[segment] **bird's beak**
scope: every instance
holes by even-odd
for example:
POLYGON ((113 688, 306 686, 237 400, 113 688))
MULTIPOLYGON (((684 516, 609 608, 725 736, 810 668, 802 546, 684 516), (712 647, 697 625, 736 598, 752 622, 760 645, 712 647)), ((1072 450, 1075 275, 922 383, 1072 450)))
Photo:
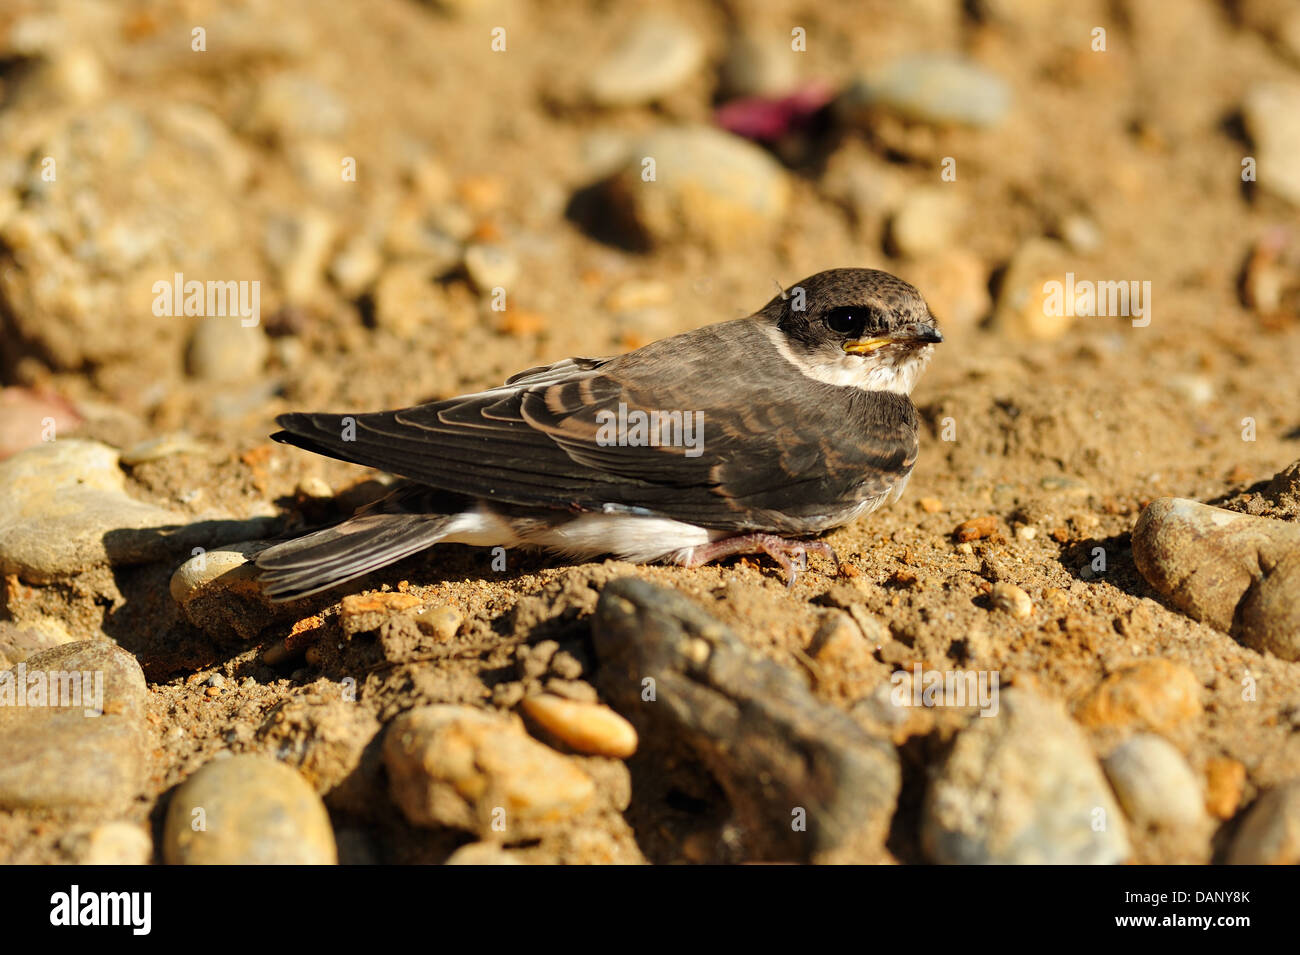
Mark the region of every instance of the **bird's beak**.
POLYGON ((922 323, 915 323, 894 330, 887 335, 868 339, 861 339, 845 343, 843 347, 845 352, 857 354, 865 354, 887 345, 896 344, 916 345, 941 343, 944 337, 935 326, 922 323))

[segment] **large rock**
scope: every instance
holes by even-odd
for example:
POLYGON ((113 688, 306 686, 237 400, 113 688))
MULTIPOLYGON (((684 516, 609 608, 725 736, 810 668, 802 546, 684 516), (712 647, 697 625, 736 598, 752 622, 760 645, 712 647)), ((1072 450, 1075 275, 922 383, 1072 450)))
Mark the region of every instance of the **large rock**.
POLYGON ((1255 650, 1271 652, 1288 661, 1300 660, 1300 525, 1228 511, 1185 499, 1163 498, 1151 503, 1141 514, 1132 534, 1134 560, 1143 577, 1170 603, 1193 618, 1228 633, 1255 650))
POLYGON ((568 758, 529 737, 518 723, 469 706, 436 705, 420 707, 400 715, 388 728, 382 750, 394 800, 413 824, 424 826, 448 826, 474 831, 483 839, 510 841, 528 838, 588 807, 596 790, 592 779, 568 758))
POLYGON ((141 668, 132 655, 105 640, 66 644, 34 655, 0 674, 0 809, 84 807, 120 808, 143 787, 147 734, 144 718, 148 692, 141 668))
POLYGON ((800 675, 750 651, 733 632, 677 592, 632 577, 612 581, 602 592, 592 626, 602 693, 638 727, 642 739, 682 745, 696 754, 726 791, 742 841, 739 857, 834 862, 879 861, 901 784, 898 757, 891 742, 871 736, 841 711, 816 699, 800 675))
POLYGON ((1002 691, 998 718, 975 718, 957 737, 950 754, 934 776, 924 802, 921 828, 924 850, 933 861, 946 864, 1117 864, 1132 855, 1121 812, 1085 737, 1060 706, 1021 688, 1002 691))

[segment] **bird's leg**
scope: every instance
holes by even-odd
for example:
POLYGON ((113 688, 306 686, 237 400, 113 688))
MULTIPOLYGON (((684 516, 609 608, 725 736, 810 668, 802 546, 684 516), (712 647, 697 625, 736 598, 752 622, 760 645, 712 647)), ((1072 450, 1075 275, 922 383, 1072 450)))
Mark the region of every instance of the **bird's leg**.
POLYGON ((792 589, 800 571, 807 569, 807 554, 811 551, 834 561, 837 576, 840 570, 838 557, 833 549, 825 542, 792 540, 771 534, 754 533, 722 539, 693 548, 682 563, 688 567, 696 567, 726 557, 738 554, 766 553, 781 566, 787 577, 787 587, 792 589))

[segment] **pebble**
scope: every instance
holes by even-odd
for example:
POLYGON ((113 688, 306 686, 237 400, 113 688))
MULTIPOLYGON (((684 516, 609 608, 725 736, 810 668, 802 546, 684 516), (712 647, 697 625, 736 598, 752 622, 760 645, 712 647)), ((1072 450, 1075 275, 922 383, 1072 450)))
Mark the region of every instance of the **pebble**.
POLYGON ((1022 588, 1014 584, 1000 582, 993 585, 990 594, 991 603, 994 608, 1008 613, 1017 619, 1026 619, 1033 614, 1033 604, 1029 596, 1022 588))
POLYGON ((1162 498, 1149 504, 1139 517, 1132 534, 1134 561, 1145 579, 1165 600, 1190 617, 1229 634, 1244 644, 1261 652, 1270 652, 1287 661, 1300 660, 1300 553, 1300 528, 1291 523, 1229 511, 1180 498, 1162 498))
POLYGON ((441 302, 435 291, 433 276, 437 270, 424 260, 403 260, 392 264, 385 268, 376 283, 374 293, 374 320, 377 327, 404 339, 412 339, 423 333, 429 333, 438 327, 442 317, 441 302))
POLYGON ((918 288, 923 289, 926 301, 939 321, 942 332, 947 336, 973 328, 992 311, 993 304, 988 285, 988 269, 980 258, 967 250, 954 248, 927 259, 900 267, 900 274, 918 288))
POLYGON ((1300 865, 1300 780, 1292 780, 1266 792, 1256 801, 1248 812, 1228 852, 1227 863, 1235 865, 1300 865))
POLYGON ((21 624, 10 621, 0 621, 0 670, 13 666, 37 653, 70 643, 75 642, 63 624, 51 618, 24 619, 21 624))
POLYGON ((415 708, 396 718, 388 727, 383 744, 384 762, 388 771, 392 797, 411 824, 423 826, 449 826, 476 832, 483 840, 516 841, 588 808, 595 793, 594 781, 571 760, 529 737, 516 722, 469 706, 434 705, 415 708))
POLYGON ((373 593, 347 595, 342 599, 340 609, 340 621, 345 634, 350 635, 377 630, 388 617, 414 609, 421 605, 421 599, 413 594, 389 592, 371 592, 373 593))
POLYGON ((938 253, 947 249, 955 240, 964 212, 962 202, 951 189, 944 187, 930 187, 910 190, 891 220, 890 239, 901 255, 914 258, 938 253))
POLYGON ((272 711, 257 731, 258 745, 263 753, 295 769, 330 807, 363 815, 384 798, 380 778, 381 755, 378 737, 382 727, 373 714, 353 702, 341 699, 298 698, 285 701, 272 711))
POLYGON ((971 519, 963 522, 954 529, 954 538, 960 542, 965 542, 987 538, 996 533, 998 526, 998 519, 994 516, 989 515, 971 519))
POLYGON ((82 423, 82 417, 70 403, 56 394, 37 391, 17 386, 0 388, 0 461, 18 452, 73 430, 82 423), (47 431, 47 424, 52 421, 53 431, 47 431))
POLYGON ((119 821, 96 826, 87 836, 85 844, 77 860, 80 865, 148 865, 153 859, 153 841, 148 831, 136 824, 119 821))
POLYGON ((415 613, 415 622, 421 631, 444 642, 454 638, 464 620, 464 615, 457 609, 449 605, 442 605, 418 609, 415 613))
POLYGON ((1080 722, 1091 728, 1137 729, 1162 734, 1170 733, 1197 719, 1202 711, 1201 686, 1194 673, 1185 665, 1161 658, 1153 658, 1128 665, 1106 677, 1084 700, 1077 712, 1080 722))
POLYGON ((975 717, 960 733, 926 793, 922 811, 921 830, 923 848, 932 861, 942 864, 1118 864, 1130 858, 1131 850, 1120 811, 1083 733, 1068 717, 1061 706, 1020 687, 1001 691, 999 717, 990 719, 975 717))
POLYGON ((194 379, 213 384, 230 384, 250 381, 261 374, 270 350, 269 341, 261 324, 245 326, 240 317, 211 317, 198 320, 192 334, 186 356, 187 371, 194 379))
POLYGON ((744 140, 707 127, 680 127, 658 130, 641 139, 633 149, 630 163, 610 181, 609 199, 649 243, 669 244, 685 237, 697 238, 720 248, 743 246, 755 233, 783 219, 790 201, 791 187, 787 173, 766 151, 744 140), (654 159, 655 180, 643 181, 643 160, 654 159))
POLYGON ((450 855, 444 863, 446 865, 521 865, 515 854, 494 843, 486 842, 477 842, 462 846, 450 855))
POLYGON ((300 138, 333 138, 345 132, 348 122, 347 110, 341 99, 331 90, 313 77, 305 74, 285 72, 273 75, 258 86, 252 103, 242 125, 246 132, 257 135, 272 136, 282 141, 300 138))
POLYGON ((1215 756, 1207 760, 1205 772, 1206 807, 1211 814, 1220 819, 1231 819, 1235 814, 1242 799, 1246 777, 1245 767, 1241 762, 1227 757, 1215 756))
POLYGON ((842 95, 839 107, 845 117, 851 120, 857 119, 863 111, 882 106, 913 120, 939 125, 960 124, 978 127, 992 127, 1001 122, 1011 106, 1011 91, 1005 81, 966 59, 945 54, 917 54, 896 60, 856 80, 842 95))
POLYGON ((1203 844, 1206 856, 1212 822, 1206 810, 1200 780, 1177 749, 1161 737, 1147 733, 1139 733, 1125 741, 1104 760, 1103 767, 1129 819, 1138 827, 1177 833, 1187 843, 1203 844))
POLYGON ((251 558, 265 546, 264 542, 240 542, 205 550, 182 563, 172 575, 169 582, 169 592, 188 620, 209 635, 224 639, 249 640, 257 636, 269 621, 273 611, 258 582, 258 574, 251 558))
POLYGON ((332 217, 320 211, 304 210, 285 215, 273 215, 268 218, 264 238, 266 257, 276 270, 279 285, 289 306, 308 302, 319 293, 329 254, 335 238, 337 227, 332 217))
POLYGON ((738 33, 733 36, 720 72, 722 86, 727 95, 734 97, 757 96, 773 97, 793 90, 799 83, 798 53, 792 49, 788 37, 760 36, 744 33, 738 33))
POLYGON ((1065 307, 1058 309, 1049 307, 1049 293, 1043 289, 1049 280, 1064 283, 1070 252, 1060 243, 1044 238, 1033 238, 1024 243, 1014 254, 1005 271, 995 305, 993 325, 1001 333, 1016 340, 1052 341, 1060 337, 1069 329, 1074 319, 1065 307))
POLYGON ((192 523, 186 516, 139 502, 128 495, 117 452, 106 445, 89 440, 63 439, 28 449, 0 463, 0 486, 6 490, 0 497, 0 573, 17 575, 31 583, 43 583, 110 564, 135 564, 163 558, 174 545, 157 528, 192 523))
POLYGON ((1077 214, 1072 214, 1064 217, 1058 224, 1056 232, 1071 250, 1081 255, 1089 255, 1099 251, 1103 243, 1103 235, 1098 225, 1089 217, 1077 214))
POLYGON ((653 14, 640 17, 627 25, 622 38, 612 53, 593 70, 587 81, 587 91, 593 101, 602 106, 628 106, 652 102, 673 91, 695 74, 703 63, 705 50, 701 38, 686 25, 668 17, 653 14))
POLYGON ((509 290, 518 280, 520 267, 517 257, 510 250, 500 246, 476 244, 466 247, 464 261, 466 271, 475 289, 481 294, 489 294, 498 288, 509 290))
POLYGON ((1300 84, 1293 82, 1265 82, 1253 87, 1246 93, 1242 105, 1242 114, 1245 127, 1255 147, 1254 157, 1257 161, 1257 180, 1261 188, 1268 190, 1296 205, 1300 205, 1300 84))
POLYGON ((0 675, 0 737, 5 755, 0 761, 0 809, 87 807, 120 808, 135 796, 144 776, 146 740, 144 718, 148 692, 141 668, 133 655, 107 641, 82 641, 39 652, 0 675), (80 705, 51 707, 49 701, 56 685, 82 691, 80 705), (90 675, 72 685, 66 675, 74 671, 90 675), (102 712, 95 710, 96 702, 102 703, 102 712), (44 701, 33 696, 39 689, 44 701))
POLYGON ((120 464, 131 467, 179 454, 202 454, 206 449, 189 435, 181 432, 159 436, 141 441, 122 451, 120 455, 120 464))
POLYGON ((630 722, 604 704, 579 702, 544 693, 525 698, 522 703, 523 711, 545 730, 568 747, 580 753, 626 759, 635 753, 638 742, 637 733, 630 722))
POLYGON ((376 243, 365 234, 358 234, 350 239, 331 260, 329 266, 329 275, 346 298, 355 299, 371 287, 379 275, 383 265, 383 258, 376 243))
POLYGON ((164 860, 170 865, 331 865, 337 863, 337 850, 329 817, 319 797, 299 773, 281 763, 258 755, 245 754, 211 760, 186 780, 174 793, 167 810, 163 839, 164 860))

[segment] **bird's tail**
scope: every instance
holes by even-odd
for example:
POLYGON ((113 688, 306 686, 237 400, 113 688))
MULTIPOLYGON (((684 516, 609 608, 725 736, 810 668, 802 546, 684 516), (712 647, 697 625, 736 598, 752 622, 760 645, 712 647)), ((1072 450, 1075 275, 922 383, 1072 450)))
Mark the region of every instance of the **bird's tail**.
POLYGON ((313 595, 383 567, 435 544, 446 536, 457 515, 457 510, 450 501, 438 501, 442 506, 430 514, 428 494, 403 488, 359 512, 350 519, 299 538, 274 545, 258 554, 255 559, 261 584, 272 601, 283 602, 313 595))

